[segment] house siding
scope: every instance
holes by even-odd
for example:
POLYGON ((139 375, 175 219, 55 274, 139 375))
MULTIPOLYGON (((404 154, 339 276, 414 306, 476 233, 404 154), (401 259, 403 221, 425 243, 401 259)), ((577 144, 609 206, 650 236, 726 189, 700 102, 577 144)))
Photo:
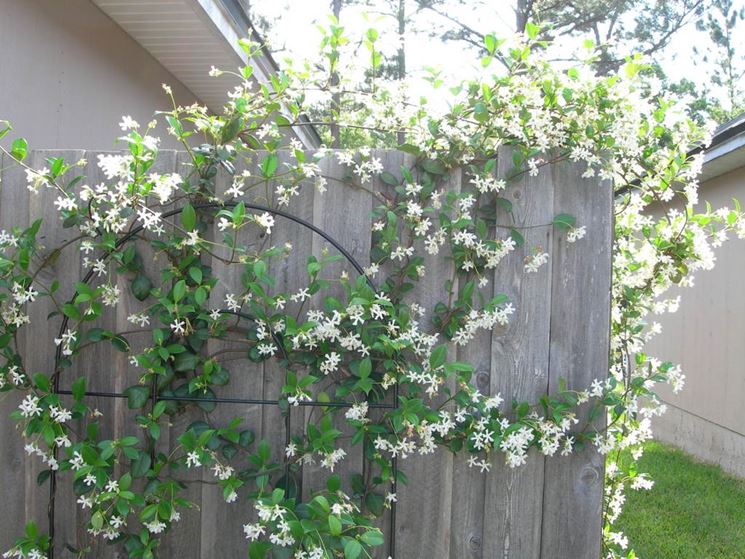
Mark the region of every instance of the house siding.
MULTIPOLYGON (((731 473, 745 477, 745 415, 741 412, 745 399, 745 293, 743 281, 745 277, 745 241, 732 236, 724 245, 716 250, 716 265, 714 270, 697 272, 694 287, 674 290, 674 294, 681 294, 681 304, 677 313, 656 318, 663 326, 663 332, 653 339, 648 349, 650 355, 681 364, 686 380, 685 388, 677 395, 666 386, 659 391, 663 400, 670 404, 667 414, 654 420, 654 437, 680 447, 705 461, 718 464, 731 473)), ((710 202, 713 208, 732 205, 732 198, 744 199, 745 169, 740 168, 703 183, 700 192, 701 200, 710 202)))
MULTIPOLYGON (((162 83, 170 84, 179 103, 190 104, 196 101, 194 95, 113 21, 89 0, 0 0, 0 38, 4 47, 0 50, 0 119, 11 121, 15 135, 26 137, 33 148, 120 149, 114 140, 122 133, 117 124, 122 115, 129 114, 143 125, 152 119, 155 111, 169 108, 170 101, 161 88, 162 83)), ((156 132, 167 149, 177 146, 161 127, 156 132)))

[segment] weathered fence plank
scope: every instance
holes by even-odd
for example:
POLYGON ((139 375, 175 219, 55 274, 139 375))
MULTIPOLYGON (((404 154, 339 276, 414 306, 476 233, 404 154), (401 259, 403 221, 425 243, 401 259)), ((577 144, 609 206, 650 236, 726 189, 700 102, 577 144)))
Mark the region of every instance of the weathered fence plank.
MULTIPOLYGON (((510 409, 512 397, 520 401, 536 402, 548 391, 548 371, 552 259, 535 273, 525 274, 524 261, 535 250, 549 251, 553 234, 553 185, 550 170, 544 166, 535 178, 523 173, 513 179, 512 154, 503 152, 500 156, 499 175, 507 180, 506 198, 511 201, 514 224, 525 240, 495 271, 495 292, 507 294, 517 309, 504 332, 495 331, 492 336, 491 384, 493 393, 502 393, 505 409, 510 409)), ((543 458, 535 449, 531 449, 527 464, 512 469, 501 460, 495 464, 491 474, 486 477, 486 505, 484 517, 484 557, 514 558, 539 557, 543 483, 543 458)), ((509 216, 505 216, 505 223, 509 223, 509 216)))
MULTIPOLYGON (((566 379, 569 389, 581 390, 589 387, 593 379, 605 380, 608 371, 609 336, 610 322, 611 250, 612 226, 612 189, 609 184, 600 184, 595 180, 582 178, 579 166, 557 165, 552 167, 554 190, 554 214, 570 213, 588 229, 581 248, 568 244, 563 236, 555 236, 551 252, 553 260, 552 277, 550 354, 549 361, 549 391, 558 391, 560 377, 566 379)), ((562 459, 547 459, 545 467, 544 509, 541 539, 541 558, 568 557, 579 559, 596 559, 600 554, 601 512, 603 493, 604 459, 592 447, 562 459)), ((580 422, 586 418, 580 414, 580 422)))
MULTIPOLYGON (((79 359, 75 360, 74 366, 63 370, 60 376, 60 388, 69 390, 73 381, 80 376, 86 377, 86 390, 104 392, 121 392, 120 384, 126 384, 127 366, 117 362, 117 351, 108 343, 98 343, 82 350, 79 359)), ((92 538, 83 527, 87 517, 72 495, 72 472, 59 475, 58 484, 59 496, 55 503, 55 520, 63 523, 60 538, 55 544, 55 551, 59 554, 67 544, 76 549, 90 548, 92 554, 104 554, 112 549, 102 538, 92 538)), ((97 420, 100 436, 105 439, 120 436, 117 432, 117 421, 119 414, 125 413, 126 405, 121 409, 122 402, 105 397, 90 397, 85 403, 102 414, 97 420)), ((72 246, 74 253, 66 254, 65 279, 60 281, 67 289, 83 278, 89 270, 81 264, 77 246, 72 246)), ((96 325, 111 331, 127 331, 127 326, 120 327, 119 314, 124 306, 131 306, 130 297, 122 297, 115 310, 107 308, 96 325)), ((84 169, 86 184, 93 187, 106 181, 104 174, 98 165, 97 156, 106 154, 86 153, 86 164, 84 169)), ((91 287, 98 287, 108 279, 94 276, 90 283, 91 287)), ((62 302, 67 302, 73 294, 70 289, 60 294, 62 302)), ((57 224, 61 221, 55 216, 56 210, 53 206, 47 216, 57 224)), ((88 256, 92 260, 100 256, 92 252, 88 256)), ((168 155, 164 154, 160 164, 168 160, 168 155)), ((118 288, 126 287, 120 278, 118 288)), ((68 233, 75 234, 77 229, 67 229, 68 233)), ((67 161, 71 161, 66 154, 60 153, 67 161)), ((79 421, 79 429, 84 428, 84 423, 79 421)), ((53 328, 58 328, 56 321, 51 323, 53 328)), ((139 429, 135 431, 130 424, 130 430, 137 434, 139 429)), ((74 329, 73 320, 70 329, 74 329)))
MULTIPOLYGON (((43 220, 38 236, 44 247, 40 257, 49 263, 49 267, 38 275, 39 283, 48 289, 55 278, 60 280, 60 289, 54 296, 59 302, 65 301, 72 295, 74 282, 79 280, 81 272, 81 260, 77 245, 71 245, 56 253, 56 249, 76 235, 75 229, 65 229, 54 204, 59 195, 56 190, 42 187, 36 195, 30 195, 24 187, 24 195, 28 197, 28 225, 39 219, 43 220)), ((54 341, 59 335, 59 319, 49 319, 50 314, 58 310, 51 298, 44 298, 29 307, 29 317, 34 327, 22 332, 27 348, 39 348, 34 351, 29 351, 24 365, 29 372, 52 372, 54 368, 56 347, 54 341)), ((37 483, 37 475, 46 468, 37 456, 25 456, 29 467, 26 473, 27 509, 33 504, 35 512, 31 518, 35 518, 43 527, 48 506, 44 503, 49 496, 49 481, 40 487, 37 483)), ((59 484, 57 496, 63 509, 70 512, 55 518, 55 527, 59 532, 60 540, 74 543, 77 538, 76 506, 69 475, 59 484)), ((31 153, 29 165, 36 169, 51 167, 48 160, 63 155, 73 163, 83 158, 84 152, 79 150, 62 152, 38 150, 31 153)), ((60 180, 70 180, 76 171, 72 171, 60 180)), ((12 185, 17 188, 24 185, 12 185)), ((36 265, 42 264, 37 260, 36 265)))
MULTIPOLYGON (((451 489, 454 466, 453 454, 447 449, 438 447, 432 455, 415 455, 399 462, 408 479, 408 484, 398 486, 398 515, 396 545, 396 555, 405 557, 409 550, 417 549, 422 557, 448 557, 450 552, 452 507, 454 496, 451 489), (434 486, 441 490, 433 491, 434 486)), ((424 259, 425 273, 411 299, 428 311, 421 319, 424 329, 428 329, 432 319, 431 311, 437 303, 447 303, 449 298, 444 285, 447 278, 455 278, 453 261, 449 252, 435 256, 428 255, 424 259)), ((462 173, 459 169, 447 175, 442 190, 460 192, 462 173)), ((457 351, 455 344, 449 344, 448 359, 455 360, 457 351)), ((458 281, 454 280, 450 290, 457 296, 459 287, 458 281)), ((451 380, 447 386, 452 391, 455 387, 455 382, 451 380)), ((447 399, 443 394, 438 404, 447 399)), ((414 162, 409 159, 409 166, 414 162)))
MULTIPOLYGON (((371 213, 373 205, 370 194, 348 177, 344 168, 331 153, 318 162, 323 176, 329 177, 324 195, 316 192, 311 183, 303 187, 314 192, 311 215, 303 217, 341 243, 361 266, 369 265, 370 235, 350 235, 354 231, 369 231, 371 227, 371 213)), ((347 454, 344 460, 336 466, 334 472, 344 480, 344 491, 351 491, 349 480, 351 475, 363 473, 363 452, 361 444, 353 447, 349 444, 352 431, 343 416, 344 410, 336 410, 333 425, 343 433, 340 445, 347 454)), ((317 463, 303 466, 302 479, 303 498, 310 498, 314 492, 325 488, 324 479, 330 473, 317 463)), ((359 274, 345 259, 325 266, 321 277, 337 282, 345 273, 350 282, 355 282, 359 274)), ((314 233, 311 237, 311 250, 305 253, 320 259, 326 254, 338 256, 338 252, 328 241, 314 233)), ((297 413, 297 420, 308 422, 312 417, 318 421, 320 409, 309 407, 297 413)), ((323 292, 343 300, 344 288, 339 284, 323 292)), ((304 270, 305 258, 302 252, 297 252, 295 258, 304 270)), ((317 308, 323 308, 320 294, 310 301, 317 308)), ((338 400, 337 395, 330 393, 331 399, 338 400)))
MULTIPOLYGON (((10 392, 0 395, 0 456, 0 487, 2 501, 13 505, 14 514, 7 514, 4 522, 0 522, 0 550, 5 550, 23 531, 25 523, 30 520, 45 522, 45 517, 30 518, 26 506, 27 501, 25 479, 32 476, 26 473, 30 467, 25 456, 23 439, 14 422, 8 418, 8 414, 17 407, 22 398, 20 394, 10 392)), ((13 227, 26 227, 28 223, 30 197, 25 185, 25 174, 23 169, 12 165, 12 159, 0 152, 0 229, 10 232, 13 227)), ((24 351, 25 336, 19 336, 19 350, 24 351)), ((44 496, 44 489, 36 490, 44 496)))
MULTIPOLYGON (((382 517, 378 521, 377 525, 384 533, 386 542, 384 546, 376 550, 375 559, 385 559, 392 555, 395 556, 395 550, 400 545, 397 540, 401 532, 398 521, 396 527, 392 528, 393 517, 398 515, 399 503, 390 503, 390 506, 385 509, 382 517)), ((384 168, 401 181, 403 168, 410 170, 414 167, 415 159, 402 153, 381 150, 374 153, 375 157, 379 157, 384 168)), ((383 205, 386 197, 392 195, 392 187, 379 178, 374 178, 371 185, 374 198, 371 209, 383 205)), ((391 272, 391 263, 383 263, 379 272, 373 279, 373 283, 378 287, 387 274, 391 272)), ((395 404, 395 393, 386 396, 385 403, 389 405, 395 404)), ((399 484, 393 484, 385 490, 392 492, 397 491, 403 486, 399 484)), ((343 167, 339 167, 339 171, 343 172, 343 167)))
MULTIPOLYGON (((486 297, 505 292, 517 309, 508 327, 479 335, 467 347, 451 348, 450 356, 475 365, 474 383, 483 394, 502 394, 507 412, 512 398, 534 402, 557 389, 560 376, 566 378, 570 388, 585 389, 593 378, 604 379, 607 371, 611 233, 611 188, 583 178, 578 167, 564 163, 543 167, 535 178, 523 174, 509 181, 503 196, 512 202, 512 214, 499 213, 500 222, 518 227, 526 243, 507 256, 481 293, 486 297), (587 228, 587 237, 573 247, 549 225, 556 213, 571 213, 587 228), (524 260, 537 245, 550 254, 550 261, 535 274, 523 273, 524 260)), ((410 484, 398 486, 395 557, 439 559, 598 558, 602 488, 602 457, 588 449, 568 457, 545 458, 533 449, 525 466, 513 470, 505 465, 501 454, 486 474, 467 466, 467 458, 440 449, 435 455, 411 457, 400 462, 410 484)), ((163 539, 161 556, 198 559, 245 556, 246 543, 240 527, 254 518, 253 509, 239 502, 227 505, 212 473, 195 469, 175 472, 187 484, 186 497, 195 504, 163 539)), ((328 176, 328 192, 321 194, 305 183, 287 211, 330 233, 364 266, 369 264, 371 211, 377 203, 370 190, 380 193, 390 188, 379 181, 361 188, 332 154, 321 160, 322 172, 328 176)), ((9 421, 0 424, 0 488, 3 500, 22 512, 0 525, 0 550, 8 548, 31 517, 45 525, 48 486, 36 487, 39 459, 25 456, 21 438, 9 421)), ((238 241, 254 248, 292 244, 291 256, 270 263, 278 281, 272 291, 293 293, 305 285, 307 256, 335 250, 325 240, 298 224, 278 216, 271 235, 241 232, 238 241)), ((0 230, 29 224, 28 217, 45 217, 45 245, 54 247, 73 230, 62 230, 53 205, 54 191, 29 196, 23 171, 5 160, 0 160, 0 230)), ((283 369, 271 361, 253 364, 242 354, 223 353, 216 356, 231 372, 231 384, 218 390, 218 395, 277 400, 285 381, 283 369)), ((89 349, 74 367, 65 371, 62 386, 84 372, 91 390, 119 392, 136 382, 140 372, 108 345, 89 349)), ((273 460, 283 460, 286 421, 278 406, 219 404, 208 420, 218 425, 241 415, 244 427, 273 442, 273 460)), ((63 542, 82 547, 89 542, 67 475, 61 474, 57 492, 59 552, 63 542)), ((34 370, 51 371, 59 320, 45 320, 49 309, 38 306, 32 317, 35 326, 20 340, 22 344, 44 340, 47 353, 40 352, 29 362, 34 370)), ((89 404, 103 411, 102 428, 107 437, 139 432, 125 400, 90 399, 89 404)), ((428 272, 420 283, 416 299, 427 307, 447 297, 442 286, 453 265, 441 257, 424 261, 428 272)), ((240 266, 228 266, 215 256, 204 260, 222 280, 210 296, 210 306, 223 308, 226 294, 240 292, 240 266)), ((118 331, 133 329, 126 317, 147 307, 132 297, 127 279, 120 279, 121 301, 102 323, 118 331)), ((169 453, 179 445, 175 438, 192 422, 208 416, 191 404, 164 428, 158 450, 169 453)), ((89 185, 104 180, 97 166, 97 152, 33 152, 31 164, 43 167, 45 157, 60 155, 71 162, 85 155, 89 185)), ((79 251, 72 249, 69 258, 60 259, 52 270, 69 285, 83 273, 79 251)), ((156 170, 188 175, 189 158, 185 153, 162 152, 156 170)), ((388 172, 400 178, 401 166, 414 167, 414 158, 399 152, 375 152, 388 172)), ((303 498, 319 487, 326 472, 306 464, 297 481, 303 498)), ((137 242, 147 273, 156 278, 166 262, 144 243, 137 242)), ((339 467, 343 477, 363 470, 362 446, 344 448, 349 455, 339 467)), ((291 408, 291 433, 301 435, 304 422, 319 408, 291 408)), ((247 194, 246 200, 265 205, 281 177, 247 194)), ((92 549, 96 558, 122 557, 120 549, 96 541, 92 549)), ((345 262, 330 265, 323 277, 337 279, 344 269, 353 281, 357 273, 345 262)), ((509 151, 499 152, 497 176, 508 177, 512 171, 509 151)), ((19 403, 13 393, 0 399, 0 414, 6 416, 19 403)), ((238 172, 249 169, 256 180, 262 155, 253 160, 238 162, 238 172)), ((456 170, 448 178, 448 189, 458 189, 469 174, 456 170)), ((210 340, 204 349, 211 354, 228 348, 227 342, 210 340)), ((133 334, 127 338, 138 349, 149 342, 146 335, 133 334)), ((213 222, 204 235, 209 239, 222 239, 213 222)), ((217 184, 218 193, 227 189, 230 177, 223 173, 217 184)), ((280 154, 279 174, 292 156, 280 154)), ((388 536, 389 512, 380 524, 388 536)), ((342 411, 334 422, 343 429, 342 411)), ((376 555, 387 557, 387 547, 376 555)), ((286 301, 290 309, 301 305, 286 301)))
MULTIPOLYGON (((202 526, 208 519, 202 516, 201 502, 202 488, 202 472, 198 469, 181 469, 171 472, 187 486, 182 497, 193 503, 195 507, 180 511, 181 517, 177 529, 164 534, 162 544, 163 549, 162 554, 172 557, 189 557, 200 547, 202 526), (189 533, 192 537, 184 538, 183 533, 189 533)), ((196 406, 191 405, 182 410, 167 423, 163 422, 157 451, 169 454, 179 448, 177 437, 185 431, 191 423, 204 418, 203 411, 196 406)), ((164 268, 169 267, 170 263, 165 255, 156 253, 152 248, 144 243, 138 243, 137 248, 144 261, 144 272, 154 285, 158 285, 159 278, 164 268)), ((191 170, 191 158, 187 152, 176 152, 156 171, 161 173, 174 172, 186 178, 191 170)), ((132 295, 127 284, 128 301, 135 301, 137 310, 143 310, 149 301, 137 302, 132 295)), ((175 204, 169 204, 158 210, 164 213, 177 209, 175 204)), ((132 385, 137 379, 137 367, 133 375, 127 375, 132 385)), ((179 223, 180 216, 176 215, 168 220, 172 223, 179 223)), ((143 339, 145 344, 153 343, 148 336, 143 339)), ((172 230, 174 226, 167 226, 172 230)))

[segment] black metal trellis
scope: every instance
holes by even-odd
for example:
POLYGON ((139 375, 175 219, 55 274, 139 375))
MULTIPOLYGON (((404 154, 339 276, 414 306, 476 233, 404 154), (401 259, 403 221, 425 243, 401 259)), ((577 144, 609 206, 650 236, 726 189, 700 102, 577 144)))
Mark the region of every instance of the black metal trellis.
MULTIPOLYGON (((319 235, 332 245, 360 275, 364 277, 369 286, 377 293, 377 288, 354 257, 337 241, 321 229, 311 223, 288 212, 256 204, 244 203, 246 209, 265 212, 288 219, 306 228, 319 235)), ((249 398, 202 398, 186 396, 159 396, 155 380, 151 388, 151 406, 160 401, 191 402, 268 406, 280 404, 281 400, 276 400, 249 398)), ((56 471, 52 470, 50 477, 50 495, 48 509, 48 527, 50 542, 49 559, 54 559, 55 522, 56 471)), ((62 353, 62 344, 56 348, 52 388, 54 394, 71 395, 73 391, 60 388, 60 380, 62 353)), ((396 502, 390 504, 388 556, 395 559, 396 541, 396 502)), ((353 404, 343 401, 330 402, 310 401, 301 401, 296 404, 305 407, 351 408, 353 404)), ((130 231, 116 242, 114 248, 105 256, 107 257, 134 238, 144 230, 144 226, 138 226, 130 231)), ((384 409, 397 409, 398 405, 399 388, 397 382, 394 386, 393 404, 374 402, 368 404, 369 408, 384 409)), ((85 396, 119 399, 127 398, 126 394, 118 392, 98 391, 86 391, 85 396)), ((195 205, 194 209, 234 208, 238 202, 227 202, 223 204, 209 203, 195 205)), ((285 416, 285 437, 287 446, 291 439, 291 414, 289 409, 285 416)), ((392 459, 392 476, 391 492, 395 493, 397 488, 397 457, 392 459)), ((272 331, 273 340, 286 360, 287 354, 282 339, 272 331)), ((58 337, 62 337, 69 323, 69 317, 64 315, 58 337)), ((223 313, 236 315, 249 320, 254 320, 251 316, 245 313, 222 310, 223 313)), ((94 271, 90 269, 80 282, 87 285, 93 277, 94 271)), ((163 213, 162 218, 171 217, 182 212, 180 208, 163 213)), ((288 479, 289 464, 285 465, 285 484, 288 479)), ((77 294, 76 290, 69 301, 74 301, 77 294)), ((58 451, 55 447, 54 458, 58 458, 58 451)), ((156 453, 154 447, 150 454, 156 453)))

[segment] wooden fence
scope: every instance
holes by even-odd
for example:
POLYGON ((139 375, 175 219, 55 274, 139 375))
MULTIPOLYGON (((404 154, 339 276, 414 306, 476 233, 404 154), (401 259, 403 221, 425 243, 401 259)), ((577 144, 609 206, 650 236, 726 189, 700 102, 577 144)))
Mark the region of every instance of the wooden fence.
MULTIPOLYGON (((569 388, 582 389, 607 373, 612 205, 611 187, 583 178, 578 167, 563 163, 544 167, 535 178, 525 175, 509 184, 505 196, 511 200, 517 225, 524 227, 525 244, 506 258, 496 271, 493 288, 510 296, 517 309, 508 326, 491 334, 482 334, 466 348, 453 349, 451 356, 475 364, 478 389, 532 401, 558 389, 559 377, 567 378, 569 388), (570 213, 588 230, 585 238, 572 246, 550 226, 530 227, 550 223, 558 213, 570 213), (550 261, 535 274, 523 274, 523 259, 538 244, 550 253, 550 261)), ((600 551, 603 458, 590 449, 565 457, 545 458, 532 449, 527 465, 513 470, 498 462, 487 475, 468 467, 465 457, 444 452, 405 460, 402 465, 411 483, 398 489, 395 555, 397 559, 479 559, 484 558, 598 559, 600 551)), ((183 513, 181 521, 163 539, 161 558, 197 559, 246 557, 246 544, 241 527, 247 520, 246 504, 225 505, 219 487, 199 482, 197 470, 190 470, 188 497, 200 507, 183 513)), ((289 212, 308 221, 334 237, 363 265, 369 260, 372 197, 368 191, 342 184, 351 180, 348 171, 329 156, 321 161, 323 173, 332 178, 324 195, 309 187, 291 202, 289 212)), ((0 527, 0 550, 7 549, 29 519, 46 526, 48 487, 36 485, 41 461, 24 453, 22 439, 11 420, 0 421, 0 494, 6 513, 0 527)), ((41 233, 47 247, 57 246, 73 233, 62 228, 53 205, 56 195, 50 189, 30 196, 23 171, 5 160, 0 165, 0 229, 22 226, 39 217, 46 218, 41 233)), ((120 392, 136 382, 138 373, 123 354, 100 344, 79 359, 74 373, 87 375, 89 390, 120 392)), ((293 222, 278 218, 269 243, 292 243, 296 256, 275 272, 281 290, 293 291, 305 278, 305 256, 331 247, 320 236, 293 222)), ((59 318, 47 320, 48 307, 33 305, 32 324, 19 341, 29 351, 28 370, 51 372, 59 318)), ((276 364, 231 363, 230 396, 276 398, 283 383, 276 364)), ((62 542, 76 546, 85 541, 84 515, 76 505, 68 474, 61 474, 56 503, 57 557, 73 557, 62 542)), ((256 434, 276 441, 275 452, 284 445, 284 422, 277 407, 220 404, 211 416, 218 422, 239 415, 256 434)), ((105 437, 137 432, 134 415, 123 400, 90 397, 88 403, 103 412, 102 429, 105 437)), ((70 151, 34 151, 29 163, 36 168, 47 166, 46 158, 62 156, 68 161, 86 159, 87 185, 104 181, 94 152, 70 151)), ((56 276, 69 287, 83 275, 82 255, 68 252, 40 279, 45 282, 56 276)), ((105 327, 118 331, 128 330, 127 316, 146 306, 132 297, 124 280, 120 287, 124 297, 114 312, 106 313, 105 327)), ((432 305, 438 300, 446 264, 432 263, 418 298, 432 305)), ((173 418, 173 427, 161 437, 164 451, 175 442, 171 437, 202 416, 195 410, 173 418)), ((187 173, 184 153, 161 152, 156 170, 187 173)), ((414 163, 410 155, 389 151, 379 153, 387 170, 399 177, 401 165, 414 163)), ((90 557, 127 557, 121 549, 97 541, 91 549, 90 557)), ((17 394, 2 396, 0 415, 4 418, 19 404, 17 394)), ((157 274, 160 262, 142 246, 146 268, 157 274)), ((504 177, 512 163, 509 154, 499 153, 498 172, 504 177)), ((227 288, 240 279, 225 275, 218 261, 212 264, 227 288)), ((359 471, 362 457, 351 452, 344 469, 359 471)), ((305 410, 295 407, 292 426, 298 430, 305 410)), ((448 176, 451 188, 459 188, 461 172, 448 176)), ((305 488, 313 486, 313 470, 303 472, 305 488)), ((375 189, 391 188, 381 183, 373 183, 375 189)), ((227 179, 222 177, 218 188, 226 188, 227 179)))

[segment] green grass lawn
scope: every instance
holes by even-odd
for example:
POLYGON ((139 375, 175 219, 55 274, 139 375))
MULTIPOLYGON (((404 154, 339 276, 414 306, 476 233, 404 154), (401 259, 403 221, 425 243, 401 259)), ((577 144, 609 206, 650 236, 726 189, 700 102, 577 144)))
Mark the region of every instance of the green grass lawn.
POLYGON ((638 471, 649 472, 656 485, 649 491, 627 491, 627 504, 618 523, 641 559, 728 559, 745 558, 745 481, 726 475, 720 468, 698 462, 681 451, 659 443, 648 443, 638 471))

